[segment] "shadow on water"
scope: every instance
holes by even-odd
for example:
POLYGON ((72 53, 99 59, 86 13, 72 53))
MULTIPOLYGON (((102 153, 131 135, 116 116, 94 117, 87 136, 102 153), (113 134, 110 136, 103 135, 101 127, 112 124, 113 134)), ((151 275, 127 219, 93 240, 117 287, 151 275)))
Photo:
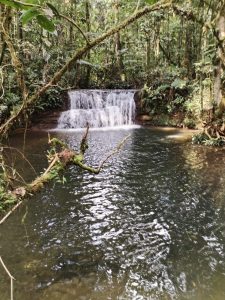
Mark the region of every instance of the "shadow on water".
MULTIPOLYGON (((87 155, 87 162, 97 164, 127 133, 131 133, 131 137, 124 149, 99 175, 91 175, 72 166, 66 172, 67 183, 63 185, 59 183, 51 185, 27 202, 21 210, 15 214, 0 229, 0 252, 7 265, 17 280, 15 284, 15 300, 45 299, 58 300, 87 299, 187 299, 205 300, 214 299, 222 300, 225 296, 225 248, 225 219, 224 210, 225 180, 224 165, 225 161, 224 150, 198 147, 186 142, 168 138, 175 132, 149 129, 135 129, 130 131, 91 132, 89 149, 87 155), (27 210, 27 214, 24 225, 20 221, 27 210)), ((45 165, 43 152, 47 152, 46 137, 41 134, 38 138, 27 136, 27 150, 29 159, 40 171, 45 165)), ((68 142, 72 148, 77 146, 82 133, 54 133, 68 142)), ((9 283, 7 277, 0 275, 0 295, 3 300, 9 298, 9 283)), ((30 176, 26 166, 23 170, 25 175, 30 176)), ((20 144, 15 138, 12 143, 20 144)))

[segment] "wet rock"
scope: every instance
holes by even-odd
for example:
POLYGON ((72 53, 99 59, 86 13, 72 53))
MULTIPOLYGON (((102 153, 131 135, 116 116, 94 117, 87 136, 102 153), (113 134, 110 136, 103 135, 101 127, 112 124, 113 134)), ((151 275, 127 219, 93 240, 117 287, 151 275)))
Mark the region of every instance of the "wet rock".
POLYGON ((142 92, 141 90, 137 90, 134 95, 134 99, 136 107, 136 114, 139 115, 141 113, 142 109, 142 92))
POLYGON ((139 115, 137 118, 138 121, 141 122, 147 122, 152 120, 152 117, 146 114, 142 115, 139 115))

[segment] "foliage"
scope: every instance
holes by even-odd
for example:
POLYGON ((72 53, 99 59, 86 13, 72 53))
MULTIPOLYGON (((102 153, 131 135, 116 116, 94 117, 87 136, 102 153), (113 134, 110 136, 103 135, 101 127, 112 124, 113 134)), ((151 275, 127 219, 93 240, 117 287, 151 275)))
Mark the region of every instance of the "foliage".
POLYGON ((204 144, 204 141, 208 140, 208 138, 206 134, 201 132, 201 133, 194 134, 192 138, 192 142, 193 144, 197 144, 199 145, 204 144))
POLYGON ((46 93, 44 97, 44 102, 42 98, 41 101, 38 101, 34 109, 37 110, 41 110, 43 111, 57 109, 61 107, 62 107, 63 101, 62 93, 59 89, 55 88, 50 88, 46 93))
POLYGON ((186 81, 179 78, 177 78, 172 82, 171 87, 178 90, 178 89, 181 90, 185 88, 187 84, 187 83, 186 81))
MULTIPOLYGON (((6 168, 3 157, 2 153, 2 149, 1 151, 0 158, 0 212, 4 210, 16 202, 16 200, 14 196, 7 190, 9 190, 10 180, 9 180, 6 168)), ((14 170, 11 171, 14 172, 14 170)))
POLYGON ((195 129, 196 127, 196 125, 197 121, 195 117, 194 119, 194 117, 190 115, 190 116, 187 114, 183 121, 184 128, 185 127, 191 129, 195 129))
POLYGON ((154 4, 158 2, 158 0, 146 0, 147 3, 152 5, 153 4, 154 4))
POLYGON ((54 32, 55 28, 54 22, 52 18, 56 13, 57 15, 57 10, 53 5, 49 3, 45 3, 45 1, 43 0, 24 0, 24 2, 22 2, 14 0, 0 0, 0 3, 18 10, 22 11, 21 17, 21 21, 23 25, 24 25, 31 21, 35 19, 38 24, 44 29, 50 32, 54 32))
POLYGON ((209 146, 220 147, 225 145, 225 141, 224 138, 220 137, 219 138, 215 138, 207 139, 202 143, 206 146, 209 146))
POLYGON ((166 74, 163 79, 159 78, 152 83, 151 87, 145 86, 143 90, 143 106, 146 111, 150 114, 158 114, 162 113, 173 114, 178 110, 182 110, 188 95, 188 90, 186 81, 178 78, 174 78, 172 74, 166 74))
POLYGON ((223 137, 211 138, 208 136, 203 132, 196 134, 192 137, 192 143, 195 144, 209 146, 220 147, 225 145, 225 139, 223 137))

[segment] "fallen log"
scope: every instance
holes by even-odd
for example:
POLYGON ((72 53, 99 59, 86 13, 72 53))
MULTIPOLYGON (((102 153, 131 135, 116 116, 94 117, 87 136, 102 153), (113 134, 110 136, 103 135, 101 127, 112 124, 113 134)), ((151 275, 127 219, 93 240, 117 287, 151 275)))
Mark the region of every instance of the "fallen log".
POLYGON ((60 140, 56 138, 49 138, 49 143, 51 147, 49 152, 48 157, 49 164, 47 168, 43 173, 30 183, 13 189, 7 190, 4 193, 4 197, 3 201, 9 202, 9 198, 14 205, 10 211, 0 220, 0 225, 4 223, 7 218, 25 201, 22 201, 37 192, 41 189, 48 183, 57 178, 62 171, 69 165, 73 164, 78 166, 82 169, 94 174, 98 174, 100 172, 104 165, 111 157, 119 152, 129 137, 130 136, 126 136, 111 153, 107 155, 97 168, 92 167, 84 163, 84 158, 85 152, 88 148, 87 138, 88 136, 89 128, 88 126, 81 140, 79 152, 73 151, 75 150, 69 148, 67 144, 60 140))

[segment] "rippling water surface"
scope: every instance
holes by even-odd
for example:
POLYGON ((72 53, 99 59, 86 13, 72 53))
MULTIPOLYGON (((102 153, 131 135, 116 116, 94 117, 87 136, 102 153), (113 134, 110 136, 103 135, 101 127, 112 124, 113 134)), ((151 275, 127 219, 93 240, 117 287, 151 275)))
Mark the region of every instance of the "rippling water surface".
MULTIPOLYGON (((115 156, 99 175, 91 175, 72 166, 66 171, 67 184, 56 183, 49 186, 31 199, 0 228, 0 254, 16 279, 15 286, 15 300, 53 300, 94 299, 98 300, 113 299, 187 299, 206 300, 211 299, 220 300, 225 299, 225 168, 225 150, 197 147, 188 142, 171 139, 178 133, 172 131, 145 129, 90 132, 90 147, 87 154, 87 163, 97 165, 106 154, 127 134, 132 135, 120 155, 115 156), (21 221, 25 214, 25 222, 21 221)), ((35 167, 40 170, 47 165, 43 156, 47 152, 46 134, 28 134, 26 148, 27 155, 35 167)), ((60 132, 54 134, 65 140, 74 148, 78 145, 82 132, 60 132)), ((0 268, 0 300, 9 299, 9 280, 0 268)), ((19 162, 21 169, 29 179, 34 175, 27 165, 23 165, 19 162)), ((21 137, 15 137, 11 144, 20 145, 21 137)))

